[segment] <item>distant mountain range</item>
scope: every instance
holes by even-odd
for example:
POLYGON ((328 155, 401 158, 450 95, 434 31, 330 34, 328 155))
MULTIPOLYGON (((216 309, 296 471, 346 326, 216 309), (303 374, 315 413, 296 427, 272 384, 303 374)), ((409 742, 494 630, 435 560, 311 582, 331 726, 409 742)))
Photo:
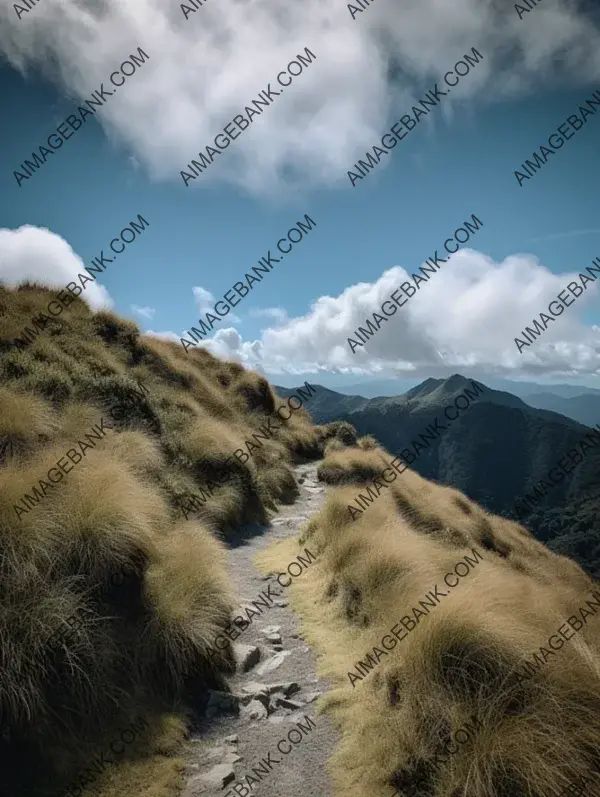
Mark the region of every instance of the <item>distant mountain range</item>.
MULTIPOLYGON (((310 383, 321 383, 329 389, 347 395, 357 395, 367 398, 386 396, 390 397, 404 394, 415 386, 415 379, 406 377, 365 379, 359 382, 352 383, 348 381, 348 377, 336 374, 315 373, 305 376, 310 383)), ((547 384, 532 382, 516 381, 474 373, 466 375, 466 379, 475 379, 496 390, 507 392, 526 400, 529 396, 550 393, 563 398, 569 398, 590 394, 600 396, 600 388, 589 387, 585 385, 559 384, 547 384)), ((296 387, 296 380, 289 376, 280 375, 280 379, 289 388, 296 387)), ((273 384, 277 379, 274 375, 269 375, 269 379, 273 384)))
MULTIPOLYGON (((587 427, 600 423, 600 411, 594 416, 594 405, 600 407, 600 394, 576 397, 542 396, 544 407, 536 408, 514 395, 455 374, 447 379, 428 379, 400 396, 371 398, 345 395, 320 386, 306 405, 316 423, 347 419, 361 435, 372 434, 394 456, 407 450, 417 457, 411 467, 427 478, 457 487, 492 512, 516 519, 515 502, 543 479, 548 479, 548 472, 591 430, 587 427), (555 407, 565 405, 592 420, 586 425, 556 411, 555 407), (450 421, 445 411, 455 420, 450 421)), ((559 485, 552 485, 546 496, 539 497, 539 507, 522 516, 522 521, 541 539, 562 545, 562 552, 573 556, 596 577, 600 577, 600 524, 596 523, 600 501, 600 449, 598 445, 559 485)), ((294 390, 278 387, 281 396, 291 395, 294 390)))
MULTIPOLYGON (((530 407, 548 410, 565 416, 585 425, 592 426, 600 422, 600 389, 566 384, 543 385, 531 382, 519 382, 495 378, 488 378, 483 383, 493 390, 522 398, 530 407)), ((444 380, 427 379, 415 388, 411 380, 401 379, 380 379, 339 387, 335 390, 323 387, 322 389, 348 396, 367 399, 372 398, 407 396, 414 390, 428 384, 443 382, 444 380)))
MULTIPOLYGON (((507 392, 524 399, 534 395, 543 394, 551 394, 563 398, 570 398, 582 395, 595 395, 600 397, 600 389, 584 386, 577 386, 564 383, 544 385, 540 383, 517 381, 491 377, 476 379, 496 390, 507 392)), ((414 380, 406 379, 375 379, 361 382, 332 387, 337 391, 347 395, 359 395, 368 398, 383 396, 393 396, 403 394, 414 385, 414 380)), ((465 377, 469 379, 473 377, 465 377)))

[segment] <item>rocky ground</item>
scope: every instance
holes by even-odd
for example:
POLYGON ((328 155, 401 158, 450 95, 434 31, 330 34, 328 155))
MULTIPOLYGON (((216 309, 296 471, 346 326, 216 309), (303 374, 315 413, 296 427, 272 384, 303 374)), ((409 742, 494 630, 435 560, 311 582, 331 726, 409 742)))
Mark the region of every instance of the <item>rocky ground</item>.
POLYGON ((230 571, 240 599, 239 606, 250 605, 271 584, 272 600, 234 642, 238 664, 237 672, 228 679, 230 692, 211 691, 204 712, 186 747, 186 787, 181 797, 213 797, 229 795, 267 797, 330 797, 332 789, 325 765, 337 741, 337 733, 325 716, 315 717, 315 701, 330 685, 317 677, 314 653, 300 636, 296 616, 289 607, 285 589, 278 584, 274 574, 263 576, 252 563, 254 555, 281 539, 297 535, 301 525, 321 507, 325 488, 316 480, 316 464, 297 467, 301 495, 292 506, 282 507, 268 528, 245 529, 229 550, 230 571))

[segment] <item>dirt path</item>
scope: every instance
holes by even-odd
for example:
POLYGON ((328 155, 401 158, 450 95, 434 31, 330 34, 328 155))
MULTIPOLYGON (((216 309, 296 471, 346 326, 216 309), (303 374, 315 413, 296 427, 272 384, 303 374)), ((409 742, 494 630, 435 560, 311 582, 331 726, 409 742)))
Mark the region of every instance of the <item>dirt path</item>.
POLYGON ((339 737, 325 716, 315 717, 315 699, 329 688, 328 681, 317 679, 314 653, 300 637, 296 616, 289 607, 286 592, 273 576, 262 576, 253 563, 254 556, 277 541, 296 535, 301 525, 322 506, 325 488, 316 480, 316 465, 310 464, 296 468, 301 494, 293 505, 283 508, 267 530, 257 535, 250 530, 228 551, 232 578, 238 590, 239 606, 257 601, 271 584, 269 608, 262 608, 235 643, 259 649, 261 659, 256 662, 257 650, 244 649, 250 666, 247 672, 239 672, 228 679, 231 695, 215 692, 210 695, 206 718, 186 746, 186 787, 181 797, 224 797, 228 794, 243 797, 331 797, 332 789, 325 765, 339 737))

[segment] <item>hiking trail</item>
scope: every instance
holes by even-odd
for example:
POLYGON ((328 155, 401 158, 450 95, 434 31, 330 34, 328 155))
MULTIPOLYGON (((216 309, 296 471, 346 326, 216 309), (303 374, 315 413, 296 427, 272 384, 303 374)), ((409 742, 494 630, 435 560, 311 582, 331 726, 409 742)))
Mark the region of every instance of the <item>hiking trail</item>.
POLYGON ((204 717, 192 731, 185 747, 185 787, 180 797, 223 797, 229 793, 245 797, 332 797, 332 785, 325 766, 337 743, 339 735, 325 715, 316 716, 315 700, 329 689, 329 682, 316 676, 316 656, 300 635, 298 617, 290 608, 288 591, 277 582, 277 574, 262 575, 253 562, 254 556, 279 540, 297 536, 302 525, 321 508, 325 497, 325 486, 316 480, 317 463, 309 463, 294 468, 301 494, 293 504, 279 507, 279 512, 268 527, 246 527, 228 544, 228 569, 237 592, 236 616, 244 605, 251 605, 270 587, 271 601, 233 643, 238 663, 235 675, 225 676, 231 692, 210 691, 204 717))

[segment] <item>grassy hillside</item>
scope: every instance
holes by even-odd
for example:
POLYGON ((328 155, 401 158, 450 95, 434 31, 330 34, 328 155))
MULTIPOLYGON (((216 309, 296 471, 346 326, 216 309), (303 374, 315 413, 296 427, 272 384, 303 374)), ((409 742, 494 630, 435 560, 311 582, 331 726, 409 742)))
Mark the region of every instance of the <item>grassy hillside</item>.
POLYGON ((136 325, 107 312, 94 313, 78 298, 55 319, 48 316, 49 301, 61 299, 58 293, 28 283, 13 291, 0 286, 0 757, 1 797, 60 794, 62 788, 102 788, 105 795, 167 795, 177 782, 177 764, 171 756, 183 734, 188 699, 196 700, 231 662, 207 657, 207 648, 218 630, 229 623, 234 597, 225 567, 225 541, 240 524, 265 521, 279 502, 292 502, 298 491, 291 467, 294 461, 321 456, 326 438, 336 431, 313 427, 303 407, 287 412, 288 420, 275 422, 270 436, 263 432, 282 404, 265 379, 234 364, 221 362, 200 348, 186 354, 180 345, 143 336, 136 325), (94 772, 93 762, 125 729, 135 737, 117 757, 123 765, 94 772))
MULTIPOLYGON (((337 795, 349 797, 553 797, 577 782, 588 795, 600 795, 600 590, 575 562, 552 553, 518 523, 492 515, 454 489, 429 482, 367 438, 347 447, 331 442, 318 474, 330 487, 323 511, 307 523, 299 544, 318 551, 318 564, 292 589, 292 600, 302 616, 306 638, 320 650, 322 671, 333 679, 334 688, 320 704, 342 731, 342 742, 331 764, 337 795)), ((262 565, 270 570, 293 555, 285 542, 262 557, 262 565)))

